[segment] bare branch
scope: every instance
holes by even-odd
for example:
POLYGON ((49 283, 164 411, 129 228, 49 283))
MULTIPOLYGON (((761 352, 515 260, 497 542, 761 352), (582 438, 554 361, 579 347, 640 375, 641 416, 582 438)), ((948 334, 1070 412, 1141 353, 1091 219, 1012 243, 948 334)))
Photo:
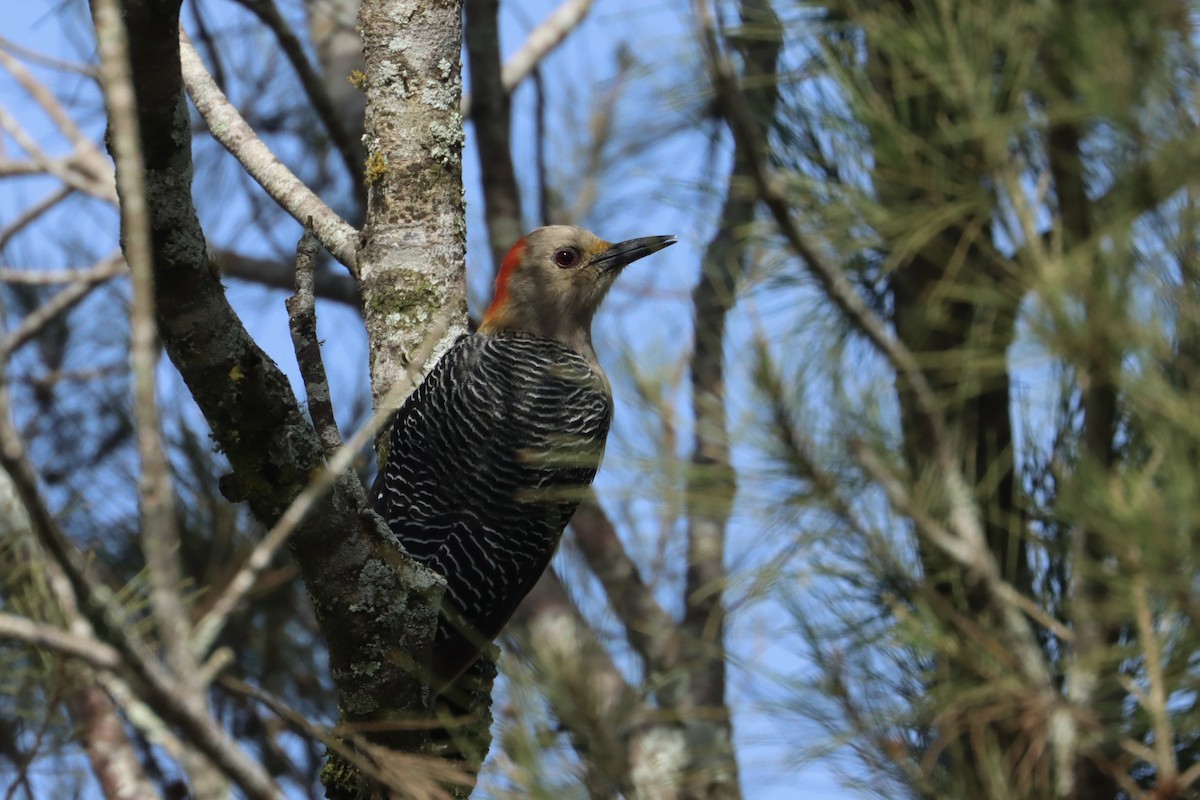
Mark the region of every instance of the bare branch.
POLYGON ((122 273, 125 268, 125 261, 120 253, 116 253, 90 269, 77 271, 77 280, 54 295, 45 303, 33 312, 25 316, 19 324, 0 345, 0 360, 7 360, 19 348, 34 337, 44 327, 57 317, 71 309, 102 283, 122 273))
MULTIPOLYGON (((291 290, 295 284, 295 265, 286 261, 253 257, 227 249, 217 249, 212 252, 213 263, 222 276, 255 283, 272 288, 291 290)), ((316 297, 348 305, 356 309, 360 308, 361 300, 357 284, 353 277, 339 270, 317 268, 314 279, 314 290, 316 297)))
POLYGON ((601 507, 593 491, 589 491, 571 521, 570 530, 590 569, 601 582, 609 602, 624 627, 631 644, 643 659, 651 672, 659 675, 672 673, 680 667, 681 647, 679 626, 655 599, 651 590, 643 581, 634 562, 628 555, 619 539, 615 528, 601 507))
MULTIPOLYGON (((629 72, 633 64, 631 59, 623 58, 618 61, 618 71, 604 92, 590 103, 587 124, 588 137, 575 179, 574 194, 567 211, 550 209, 542 198, 546 215, 551 218, 557 217, 566 222, 585 219, 594 210, 601 193, 601 182, 605 169, 610 163, 611 153, 618 103, 628 87, 629 72)), ((548 181, 550 176, 543 176, 542 181, 548 181)))
POLYGON ((182 760, 186 747, 177 734, 167 724, 163 719, 131 685, 128 681, 120 677, 114 672, 96 672, 95 677, 97 685, 120 711, 120 715, 148 742, 164 751, 167 755, 176 760, 182 760))
POLYGON ((520 194, 512 161, 510 136, 511 122, 509 90, 502 84, 499 32, 499 0, 465 0, 466 17, 464 33, 474 97, 474 139, 479 156, 485 211, 493 270, 498 268, 508 248, 518 241, 523 234, 520 194))
MULTIPOLYGON (((178 630, 187 618, 178 592, 183 580, 175 554, 180 545, 167 463, 161 437, 156 394, 155 375, 158 347, 154 318, 153 271, 149 225, 146 210, 145 177, 131 83, 126 33, 117 0, 93 0, 93 10, 100 60, 100 73, 107 102, 111 148, 116 166, 116 176, 120 205, 123 251, 132 276, 131 360, 134 377, 134 414, 142 472, 139 495, 144 548, 152 587, 151 598, 160 635, 168 651, 177 651, 187 632, 178 630)), ((179 670, 195 664, 174 664, 179 670)))
POLYGON ((627 684, 593 629, 582 616, 553 570, 547 570, 520 606, 506 630, 506 635, 516 640, 538 672, 539 681, 555 713, 566 729, 588 772, 588 787, 592 797, 615 796, 620 793, 636 797, 654 797, 663 786, 676 785, 679 774, 668 774, 663 782, 665 764, 658 764, 658 769, 647 769, 648 760, 662 754, 650 743, 656 738, 678 737, 678 748, 682 750, 682 735, 671 722, 656 718, 656 712, 627 684))
POLYGON ((14 117, 0 106, 0 125, 29 157, 29 162, 0 162, 0 174, 33 174, 44 173, 56 177, 74 189, 114 204, 116 200, 116 192, 111 170, 97 163, 98 159, 85 152, 77 151, 66 158, 54 158, 46 154, 35 138, 24 130, 14 117))
POLYGON ((0 250, 2 250, 10 240, 28 226, 63 200, 70 196, 74 190, 69 186, 62 186, 49 193, 43 198, 23 209, 13 221, 0 230, 0 250))
POLYGON ((358 232, 338 216, 282 163, 272 153, 245 121, 211 78, 181 27, 179 33, 182 71, 187 90, 213 136, 237 159, 260 186, 291 216, 302 223, 311 217, 315 232, 327 250, 353 274, 357 276, 357 260, 358 232))
MULTIPOLYGON (((117 705, 97 684, 116 679, 102 670, 120 666, 120 657, 115 650, 97 640, 90 625, 80 615, 69 580, 38 544, 28 508, 20 497, 15 483, 6 472, 0 472, 0 540, 5 546, 5 563, 0 566, 0 579, 5 591, 5 606, 26 614, 26 618, 5 613, 0 638, 11 637, 47 651, 53 651, 100 667, 100 672, 69 663, 60 671, 58 659, 43 659, 52 669, 46 673, 49 680, 64 680, 67 690, 64 701, 78 729, 78 739, 106 796, 126 800, 154 800, 157 796, 126 733, 117 705)), ((0 381, 4 371, 0 364, 0 381)))
POLYGON ((273 0, 241 0, 242 4, 246 7, 267 27, 271 30, 298 77, 308 99, 339 154, 350 178, 360 206, 366 206, 366 187, 363 177, 365 151, 360 141, 356 141, 348 132, 359 126, 347 128, 338 117, 338 113, 321 77, 309 61, 302 44, 290 25, 283 17, 273 0))
POLYGON ((108 800, 157 800, 160 796, 145 774, 137 753, 129 739, 122 717, 113 701, 99 686, 90 685, 80 688, 67 699, 67 706, 79 730, 79 736, 101 789, 108 800))
POLYGON ((97 77, 97 69, 91 65, 82 63, 70 62, 46 56, 45 54, 23 46, 5 37, 0 37, 0 49, 13 54, 27 61, 39 64, 57 70, 90 77, 97 77))
POLYGON ((69 141, 73 144, 77 151, 82 152, 89 149, 100 155, 93 142, 82 133, 51 91, 43 83, 39 81, 16 59, 0 48, 0 66, 9 72, 42 109, 69 141))
POLYGON ((108 272, 108 265, 102 265, 88 268, 52 269, 24 268, 18 269, 0 267, 0 283, 13 284, 31 286, 53 286, 68 283, 93 283, 97 281, 97 275, 108 272))
POLYGON ((30 160, 24 160, 12 159, 0 156, 0 177, 18 177, 22 176, 47 174, 49 171, 42 166, 30 160))
MULTIPOLYGON (((53 581, 58 574, 62 576, 57 594, 69 619, 77 619, 71 630, 77 635, 95 626, 121 655, 124 662, 142 683, 148 700, 157 713, 179 725, 193 743, 255 798, 277 798, 269 779, 209 717, 183 702, 179 690, 156 662, 134 638, 136 628, 126 620, 120 603, 92 573, 92 569, 62 531, 40 498, 37 477, 26 458, 23 444, 12 422, 9 396, 5 382, 0 379, 0 464, 11 478, 20 502, 28 511, 31 527, 42 547, 53 558, 46 571, 53 581), (77 603, 84 616, 73 615, 77 603)), ((0 372, 5 361, 0 358, 0 372)))
MULTIPOLYGON (((552 51, 584 20, 592 5, 592 0, 566 0, 531 32, 522 46, 505 64, 500 75, 500 81, 505 90, 510 93, 533 71, 541 60, 552 51)), ((461 113, 464 118, 472 117, 471 98, 464 95, 461 106, 461 113)))
POLYGON ((203 711, 186 702, 186 695, 136 637, 136 627, 128 620, 120 602, 93 574, 93 570, 61 529, 40 498, 36 475, 28 462, 20 436, 12 424, 9 395, 5 383, 0 380, 0 464, 11 478, 19 500, 28 512, 32 528, 41 546, 52 558, 50 576, 62 573, 64 586, 58 590, 58 596, 70 602, 65 608, 69 619, 76 602, 82 614, 79 630, 71 629, 76 635, 92 627, 120 653, 123 662, 139 681, 140 690, 148 704, 163 719, 177 725, 191 743, 244 789, 248 796, 262 800, 277 800, 280 796, 269 776, 203 711))
MULTIPOLYGON (((4 127, 19 145, 41 169, 62 179, 70 186, 111 202, 115 202, 115 188, 112 171, 96 144, 85 136, 52 92, 16 59, 0 47, 0 67, 8 71, 51 120, 61 133, 74 147, 73 155, 65 159, 55 159, 48 156, 37 142, 25 132, 12 116, 0 108, 0 126, 4 127)), ((19 228, 23 222, 19 220, 9 227, 19 228)))
POLYGON ((306 392, 309 412, 326 457, 330 457, 343 445, 331 402, 329 384, 320 349, 315 312, 314 283, 315 259, 319 249, 319 244, 311 228, 306 225, 304 233, 297 244, 295 270, 295 294, 284 302, 289 315, 289 328, 306 392))
POLYGON ((45 624, 41 624, 18 615, 0 612, 0 639, 12 640, 53 651, 79 660, 85 664, 100 669, 115 671, 122 665, 121 656, 114 648, 97 640, 76 635, 45 624))

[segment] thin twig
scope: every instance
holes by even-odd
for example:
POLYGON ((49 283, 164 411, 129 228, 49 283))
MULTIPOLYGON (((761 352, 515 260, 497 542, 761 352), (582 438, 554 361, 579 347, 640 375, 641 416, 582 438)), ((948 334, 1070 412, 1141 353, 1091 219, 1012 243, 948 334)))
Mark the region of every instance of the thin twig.
MULTIPOLYGON (((70 187, 84 194, 95 197, 111 204, 116 205, 116 190, 110 173, 107 181, 99 179, 94 172, 89 171, 81 161, 74 156, 51 158, 42 153, 27 160, 17 160, 0 157, 0 176, 8 177, 28 175, 49 175, 59 179, 70 187)), ((0 117, 4 116, 3 108, 0 108, 0 117)))
POLYGON ((179 31, 182 72, 187 91, 214 138, 243 165, 249 175, 288 213, 298 221, 313 220, 313 229, 327 250, 353 274, 357 276, 357 258, 358 232, 335 213, 279 160, 262 141, 221 91, 207 71, 181 27, 179 31))
POLYGON ((540 226, 552 225, 550 207, 550 178, 548 174, 547 161, 548 142, 546 121, 547 111, 546 95, 542 71, 540 65, 533 72, 533 88, 535 100, 534 110, 535 124, 535 166, 536 164, 538 210, 535 218, 540 226))
MULTIPOLYGON (((25 171, 42 172, 52 175, 75 189, 112 203, 116 204, 116 191, 112 173, 104 162, 103 158, 91 143, 87 142, 81 147, 77 147, 71 156, 63 158, 55 158, 48 155, 42 147, 38 139, 27 132, 12 114, 0 105, 0 126, 29 157, 34 169, 25 171)), ((8 169, 16 169, 19 165, 10 163, 8 169)))
POLYGON ((45 153, 36 139, 22 127, 16 117, 0 106, 0 126, 12 139, 18 147, 35 161, 48 161, 49 157, 45 153))
POLYGON ((882 487, 892 507, 899 513, 911 519, 923 536, 958 562, 967 572, 968 577, 981 581, 988 589, 1007 633, 1010 646, 1014 647, 1022 670, 1035 686, 1045 690, 1052 690, 1051 676, 1036 638, 1022 612, 1036 612, 1040 623, 1069 640, 1071 633, 1022 595, 1003 578, 993 555, 984 542, 971 540, 944 526, 912 501, 907 489, 891 470, 863 442, 853 442, 852 451, 865 472, 882 487))
POLYGON ((49 170, 42 165, 30 160, 22 160, 7 158, 0 154, 0 177, 18 177, 22 176, 48 174, 49 170))
POLYGON ((181 759, 185 750, 185 746, 178 736, 130 684, 115 672, 97 672, 95 675, 97 683, 121 710, 121 714, 138 733, 148 742, 154 746, 160 748, 171 758, 177 760, 181 759))
POLYGON ((502 83, 510 92, 528 76, 542 59, 555 48, 577 27, 584 21, 592 6, 592 0, 566 0, 528 35, 521 48, 508 59, 501 72, 502 83))
POLYGON ((0 49, 0 66, 9 72, 42 109, 69 141, 79 150, 87 148, 96 149, 92 141, 85 136, 58 100, 45 84, 37 80, 17 59, 0 49))
MULTIPOLYGON (((0 470, 0 539, 7 540, 6 557, 0 568, 0 580, 5 586, 5 606, 21 612, 25 617, 6 616, 6 633, 42 649, 76 653, 76 644, 85 645, 77 655, 84 661, 95 657, 103 662, 100 669, 92 669, 82 664, 61 664, 59 659, 41 659, 48 666, 53 665, 55 684, 69 687, 65 701, 78 732, 78 740, 106 797, 128 800, 157 800, 158 795, 148 779, 122 722, 122 707, 95 684, 114 676, 103 669, 121 660, 115 649, 98 641, 93 628, 80 614, 72 586, 62 569, 39 545, 27 494, 21 492, 12 476, 0 470)), ((4 363, 0 361, 0 407, 7 403, 7 377, 4 363)), ((4 326, 4 312, 0 308, 0 327, 4 326)), ((35 513, 46 516, 44 507, 35 513)))
POLYGON ((423 800, 441 800, 454 796, 443 787, 449 785, 467 785, 475 780, 452 761, 421 753, 408 753, 380 748, 344 725, 331 729, 312 723, 301 713, 273 694, 233 677, 223 676, 219 682, 227 689, 257 701, 298 732, 319 742, 353 765, 365 775, 400 796, 423 800))
POLYGON ((771 357, 765 334, 759 331, 755 343, 756 350, 754 372, 755 385, 765 396, 772 423, 771 435, 796 475, 808 483, 829 506, 838 519, 862 542, 869 542, 872 537, 867 527, 854 511, 837 480, 821 463, 815 451, 817 447, 798 426, 790 413, 783 378, 771 357))
POLYGON ((79 636, 46 624, 40 624, 24 617, 0 611, 0 639, 19 641, 39 648, 43 648, 77 659, 95 668, 106 670, 118 670, 122 664, 121 656, 114 648, 94 638, 79 636))
POLYGON ((89 269, 79 271, 78 280, 62 289, 34 311, 25 316, 19 324, 0 345, 0 360, 7 360, 16 350, 34 337, 47 324, 76 305, 102 283, 121 274, 125 268, 125 261, 120 253, 115 253, 89 269))
MULTIPOLYGON (((281 289, 293 289, 295 284, 295 264, 281 259, 260 258, 221 248, 210 248, 212 263, 223 277, 253 282, 264 286, 281 289)), ((357 283, 353 277, 340 270, 318 268, 315 275, 314 291, 317 298, 335 301, 358 309, 361 301, 357 283)))
MULTIPOLYGON (((115 177, 109 163, 97 145, 84 134, 56 96, 17 60, 0 48, 0 66, 7 70, 52 121, 63 136, 73 145, 74 153, 64 164, 65 172, 73 177, 77 174, 83 176, 91 186, 90 192, 104 200, 115 201, 115 177)), ((43 202, 36 205, 9 227, 18 227, 30 212, 40 213, 46 209, 42 206, 48 202, 51 206, 70 193, 64 188, 43 202)), ((36 153, 32 150, 26 151, 37 161, 48 164, 55 162, 38 147, 36 153)), ((0 238, 0 248, 9 235, 7 231, 0 238)), ((67 184, 78 188, 76 180, 67 184)), ((8 123, 15 126, 15 120, 8 123)))
MULTIPOLYGON (((504 65, 501 72, 501 82, 505 90, 511 93, 536 67, 541 60, 558 46, 586 17, 592 5, 592 0, 566 0, 529 34, 522 46, 504 65)), ((461 114, 465 119, 471 116, 471 97, 464 94, 461 103, 461 114)))
POLYGON ((74 73, 88 77, 96 78, 98 74, 96 67, 88 64, 73 62, 52 58, 40 52, 24 46, 5 37, 0 37, 0 49, 13 54, 27 61, 61 71, 74 73))
POLYGON ((72 283, 93 283, 105 279, 111 271, 111 267, 103 261, 101 265, 84 268, 52 269, 24 268, 19 269, 4 267, 0 267, 0 283, 34 286, 53 286, 72 283))
POLYGON ((499 37, 499 0, 464 0, 464 45, 468 53, 468 64, 475 107, 473 140, 479 157, 481 186, 493 269, 498 268, 507 251, 523 234, 520 192, 516 181, 510 137, 511 121, 511 98, 501 80, 501 53, 499 37))
POLYGON ((43 198, 22 210, 17 217, 0 231, 0 251, 4 248, 11 239, 36 220, 74 192, 73 188, 69 186, 61 186, 51 192, 43 198))
MULTIPOLYGON (((97 640, 92 626, 80 615, 71 584, 58 564, 39 545, 27 499, 7 472, 0 470, 0 537, 8 542, 5 563, 0 564, 0 580, 5 586, 5 605, 26 615, 22 618, 7 615, 6 633, 43 649, 75 652, 74 645, 83 643, 82 661, 92 657, 102 658, 104 667, 120 657, 115 650, 97 640)), ((54 677, 70 687, 64 700, 78 731, 77 738, 106 797, 121 797, 127 800, 154 800, 158 798, 126 733, 120 707, 95 684, 113 676, 102 669, 91 669, 82 664, 60 664, 58 659, 42 659, 48 665, 54 665, 54 677), (121 792, 111 791, 116 786, 122 787, 121 792)), ((0 361, 0 384, 7 384, 4 364, 0 361)), ((0 401, 7 399, 5 390, 0 391, 0 401)), ((0 328, 5 317, 0 308, 0 328)), ((44 507, 35 513, 46 515, 44 507)))
POLYGON ((1200 780, 1200 761, 1193 764, 1179 776, 1178 783, 1178 787, 1181 792, 1186 792, 1192 785, 1200 780))
POLYGON ((1175 752, 1176 738, 1167 704, 1166 677, 1163 672, 1162 653, 1155 629, 1144 567, 1139 562, 1137 574, 1133 578, 1132 591, 1137 633, 1145 661, 1147 688, 1142 704, 1150 718, 1154 733, 1154 763, 1157 771, 1156 780, 1163 786, 1175 786, 1178 770, 1175 752))
POLYGON ((309 412, 326 458, 331 458, 342 445, 342 441, 331 402, 330 389, 317 334, 317 324, 315 312, 314 281, 315 262, 319 247, 319 243, 309 223, 297 244, 295 268, 295 294, 284 301, 289 317, 289 327, 307 398, 309 412))
POLYGON ((346 471, 360 452, 390 418, 396 406, 405 397, 421 373, 434 348, 449 326, 449 316, 443 316, 432 325, 400 380, 393 385, 368 422, 328 459, 327 464, 296 497, 274 525, 250 553, 223 591, 213 602, 209 610, 194 626, 193 647, 197 653, 205 652, 210 648, 231 614, 255 585, 259 574, 268 566, 275 554, 313 507, 346 471))
POLYGON ((275 36, 278 43, 296 74, 313 109, 325 128, 347 171, 360 206, 366 207, 366 183, 363 179, 365 152, 360 142, 355 141, 342 121, 321 77, 308 59, 303 45, 290 24, 283 17, 273 0, 241 0, 242 4, 252 12, 275 36))

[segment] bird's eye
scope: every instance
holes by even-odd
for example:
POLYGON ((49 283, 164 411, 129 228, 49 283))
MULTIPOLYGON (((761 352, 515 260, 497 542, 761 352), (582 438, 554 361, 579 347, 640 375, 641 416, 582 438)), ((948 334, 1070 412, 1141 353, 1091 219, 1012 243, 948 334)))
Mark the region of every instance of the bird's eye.
POLYGON ((570 268, 575 266, 579 263, 580 255, 579 251, 573 248, 563 248, 556 251, 553 256, 554 263, 561 268, 570 268))

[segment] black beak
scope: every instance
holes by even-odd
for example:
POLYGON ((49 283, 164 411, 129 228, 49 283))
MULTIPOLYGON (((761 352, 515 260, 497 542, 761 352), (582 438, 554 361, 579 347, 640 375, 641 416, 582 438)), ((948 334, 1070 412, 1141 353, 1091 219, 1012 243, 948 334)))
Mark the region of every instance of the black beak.
POLYGON ((592 263, 605 271, 618 270, 637 260, 654 253, 676 243, 676 236, 652 236, 628 240, 615 244, 595 258, 592 263))

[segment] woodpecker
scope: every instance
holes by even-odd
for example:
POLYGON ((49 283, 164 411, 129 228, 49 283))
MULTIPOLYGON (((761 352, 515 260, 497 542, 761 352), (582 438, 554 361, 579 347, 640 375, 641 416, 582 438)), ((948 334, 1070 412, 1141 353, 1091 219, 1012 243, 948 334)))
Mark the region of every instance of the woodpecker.
POLYGON ((432 656, 434 688, 445 688, 475 662, 482 647, 495 638, 547 567, 563 531, 600 466, 612 414, 611 388, 592 347, 591 326, 596 310, 624 266, 675 243, 674 236, 652 236, 612 244, 577 226, 549 226, 536 229, 512 246, 497 273, 494 297, 477 332, 459 338, 395 415, 388 453, 372 491, 372 503, 409 553, 448 580, 432 656))

